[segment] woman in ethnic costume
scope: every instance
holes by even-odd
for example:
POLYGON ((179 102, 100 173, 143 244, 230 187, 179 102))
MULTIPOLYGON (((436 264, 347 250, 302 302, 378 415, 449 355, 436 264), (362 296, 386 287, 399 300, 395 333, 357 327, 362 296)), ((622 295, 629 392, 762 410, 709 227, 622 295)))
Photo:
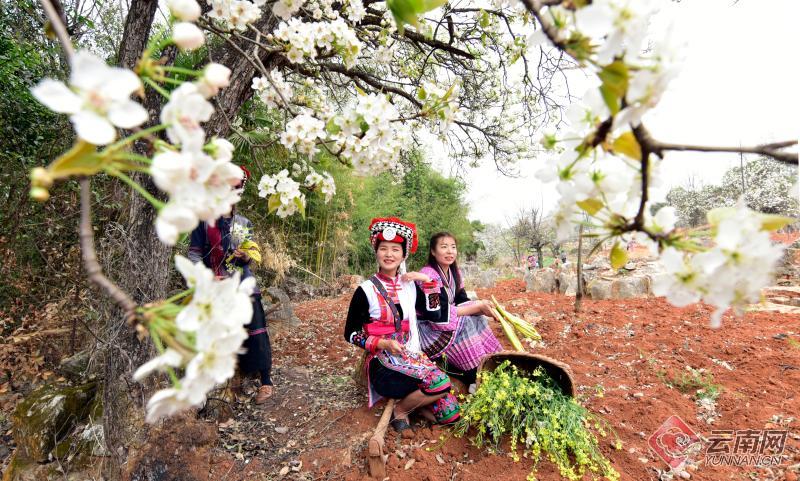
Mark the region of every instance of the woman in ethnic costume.
POLYGON ((408 255, 416 250, 417 239, 415 225, 395 218, 373 219, 370 226, 370 238, 377 257, 379 271, 358 287, 350 303, 344 334, 346 341, 366 350, 365 366, 368 382, 370 408, 382 397, 399 399, 394 408, 392 424, 397 432, 410 428, 408 414, 417 408, 430 406, 430 411, 422 410, 423 415, 440 423, 452 423, 459 418, 459 406, 453 394, 448 376, 443 372, 420 351, 419 336, 416 326, 416 311, 422 309, 429 318, 438 319, 440 311, 438 303, 438 288, 429 278, 418 273, 401 274, 408 255))
POLYGON ((431 237, 427 265, 419 271, 428 276, 440 286, 439 299, 441 310, 439 317, 428 317, 426 311, 419 312, 419 329, 422 349, 430 358, 446 366, 447 372, 469 385, 475 382, 478 367, 483 357, 489 354, 500 351, 502 347, 492 332, 485 316, 493 318, 489 301, 470 301, 464 288, 461 273, 456 263, 457 251, 457 241, 451 233, 441 232, 431 237))
MULTIPOLYGON (((260 247, 252 240, 252 222, 247 218, 232 211, 229 215, 220 217, 213 225, 203 222, 192 232, 188 254, 188 258, 193 262, 202 262, 211 269, 218 278, 231 277, 235 271, 240 271, 242 280, 253 276, 250 266, 252 262, 261 263, 260 247)), ((258 372, 261 384, 254 400, 257 405, 267 401, 273 394, 271 375, 272 360, 271 345, 261 298, 260 290, 257 286, 252 297, 253 315, 251 322, 245 327, 250 335, 243 345, 245 352, 238 357, 238 372, 246 374, 258 372)), ((240 188, 243 188, 250 176, 249 171, 242 167, 245 174, 240 188)))

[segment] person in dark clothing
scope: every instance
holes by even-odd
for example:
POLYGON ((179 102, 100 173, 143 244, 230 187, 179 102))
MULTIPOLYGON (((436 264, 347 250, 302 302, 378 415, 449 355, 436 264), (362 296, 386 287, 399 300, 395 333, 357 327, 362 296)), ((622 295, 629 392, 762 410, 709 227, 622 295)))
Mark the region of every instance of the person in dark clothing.
MULTIPOLYGON (((188 257, 193 263, 202 262, 211 269, 218 278, 230 277, 235 272, 240 272, 243 279, 254 276, 250 267, 252 262, 261 263, 260 247, 252 240, 252 222, 245 217, 232 212, 231 215, 220 217, 213 225, 203 221, 191 234, 188 257)), ((249 336, 243 345, 245 352, 239 355, 238 369, 241 374, 258 373, 261 384, 254 400, 256 404, 263 404, 273 395, 273 384, 271 378, 272 356, 271 345, 259 288, 257 286, 252 297, 253 309, 252 321, 246 326, 249 336)), ((244 188, 250 172, 243 168, 245 175, 241 188, 244 188)))

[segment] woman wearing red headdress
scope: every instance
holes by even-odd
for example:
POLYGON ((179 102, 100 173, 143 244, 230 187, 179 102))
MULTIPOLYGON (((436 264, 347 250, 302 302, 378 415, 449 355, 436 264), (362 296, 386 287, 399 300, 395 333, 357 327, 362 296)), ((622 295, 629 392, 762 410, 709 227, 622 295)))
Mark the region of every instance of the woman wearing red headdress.
POLYGON ((450 379, 422 351, 416 324, 416 311, 424 311, 427 318, 437 318, 441 310, 437 302, 439 289, 428 277, 418 273, 403 274, 405 259, 416 250, 417 238, 415 225, 395 218, 373 219, 370 226, 370 239, 376 254, 379 271, 358 287, 351 300, 344 332, 345 339, 366 351, 365 368, 367 372, 370 407, 382 397, 399 399, 394 408, 392 425, 398 432, 410 427, 408 416, 411 411, 425 406, 422 414, 440 423, 452 423, 459 418, 459 406, 451 390, 450 379), (413 281, 421 281, 419 286, 413 281))
MULTIPOLYGON (((259 247, 252 239, 253 226, 249 219, 232 211, 229 215, 220 217, 213 225, 202 221, 191 235, 188 257, 193 263, 202 262, 213 271, 218 278, 230 277, 236 271, 241 273, 242 279, 252 277, 251 263, 261 264, 261 257, 259 247)), ((255 404, 262 404, 272 396, 273 390, 271 375, 272 360, 271 345, 266 325, 266 319, 261 300, 260 290, 257 286, 252 298, 253 308, 253 317, 250 324, 245 326, 250 335, 243 345, 245 352, 239 355, 238 364, 239 373, 258 373, 261 385, 254 399, 255 404)), ((239 188, 243 189, 251 174, 243 166, 244 177, 239 188)))

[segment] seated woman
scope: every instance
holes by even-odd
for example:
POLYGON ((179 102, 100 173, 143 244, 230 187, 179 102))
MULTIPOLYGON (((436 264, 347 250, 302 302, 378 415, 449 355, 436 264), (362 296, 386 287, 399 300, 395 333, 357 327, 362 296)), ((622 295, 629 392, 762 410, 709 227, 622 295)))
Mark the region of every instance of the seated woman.
POLYGON ((486 316, 493 317, 489 301, 470 301, 463 286, 462 277, 456 263, 457 251, 457 241, 451 233, 441 232, 432 235, 427 264, 419 272, 427 275, 441 287, 438 301, 441 305, 440 316, 428 316, 425 310, 419 310, 419 330, 422 349, 430 358, 447 364, 446 368, 449 373, 469 385, 475 382, 478 367, 483 357, 503 349, 488 325, 486 316), (458 371, 450 369, 454 366, 458 371))
POLYGON ((410 273, 400 277, 401 268, 410 253, 416 250, 416 229, 414 225, 395 218, 373 219, 370 226, 370 237, 378 262, 378 272, 358 287, 350 303, 344 334, 346 340, 366 350, 365 366, 368 382, 370 408, 382 397, 399 399, 394 408, 392 424, 397 432, 410 428, 408 416, 415 409, 425 407, 421 414, 437 422, 445 424, 455 422, 459 416, 459 407, 454 395, 450 393, 451 387, 449 378, 420 351, 419 336, 416 327, 416 311, 421 308, 430 319, 438 319, 440 311, 438 303, 438 288, 429 278, 418 273, 410 273), (420 287, 415 284, 414 280, 422 282, 420 287), (425 298, 430 299, 426 308, 425 298))

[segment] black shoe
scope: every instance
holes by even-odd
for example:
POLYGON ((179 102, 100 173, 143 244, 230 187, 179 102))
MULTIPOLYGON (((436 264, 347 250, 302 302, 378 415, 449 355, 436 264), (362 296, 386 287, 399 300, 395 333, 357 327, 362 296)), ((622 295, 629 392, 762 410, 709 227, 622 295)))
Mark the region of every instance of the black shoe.
POLYGON ((398 434, 408 429, 412 429, 412 427, 409 423, 407 419, 393 418, 390 422, 391 425, 398 434))

